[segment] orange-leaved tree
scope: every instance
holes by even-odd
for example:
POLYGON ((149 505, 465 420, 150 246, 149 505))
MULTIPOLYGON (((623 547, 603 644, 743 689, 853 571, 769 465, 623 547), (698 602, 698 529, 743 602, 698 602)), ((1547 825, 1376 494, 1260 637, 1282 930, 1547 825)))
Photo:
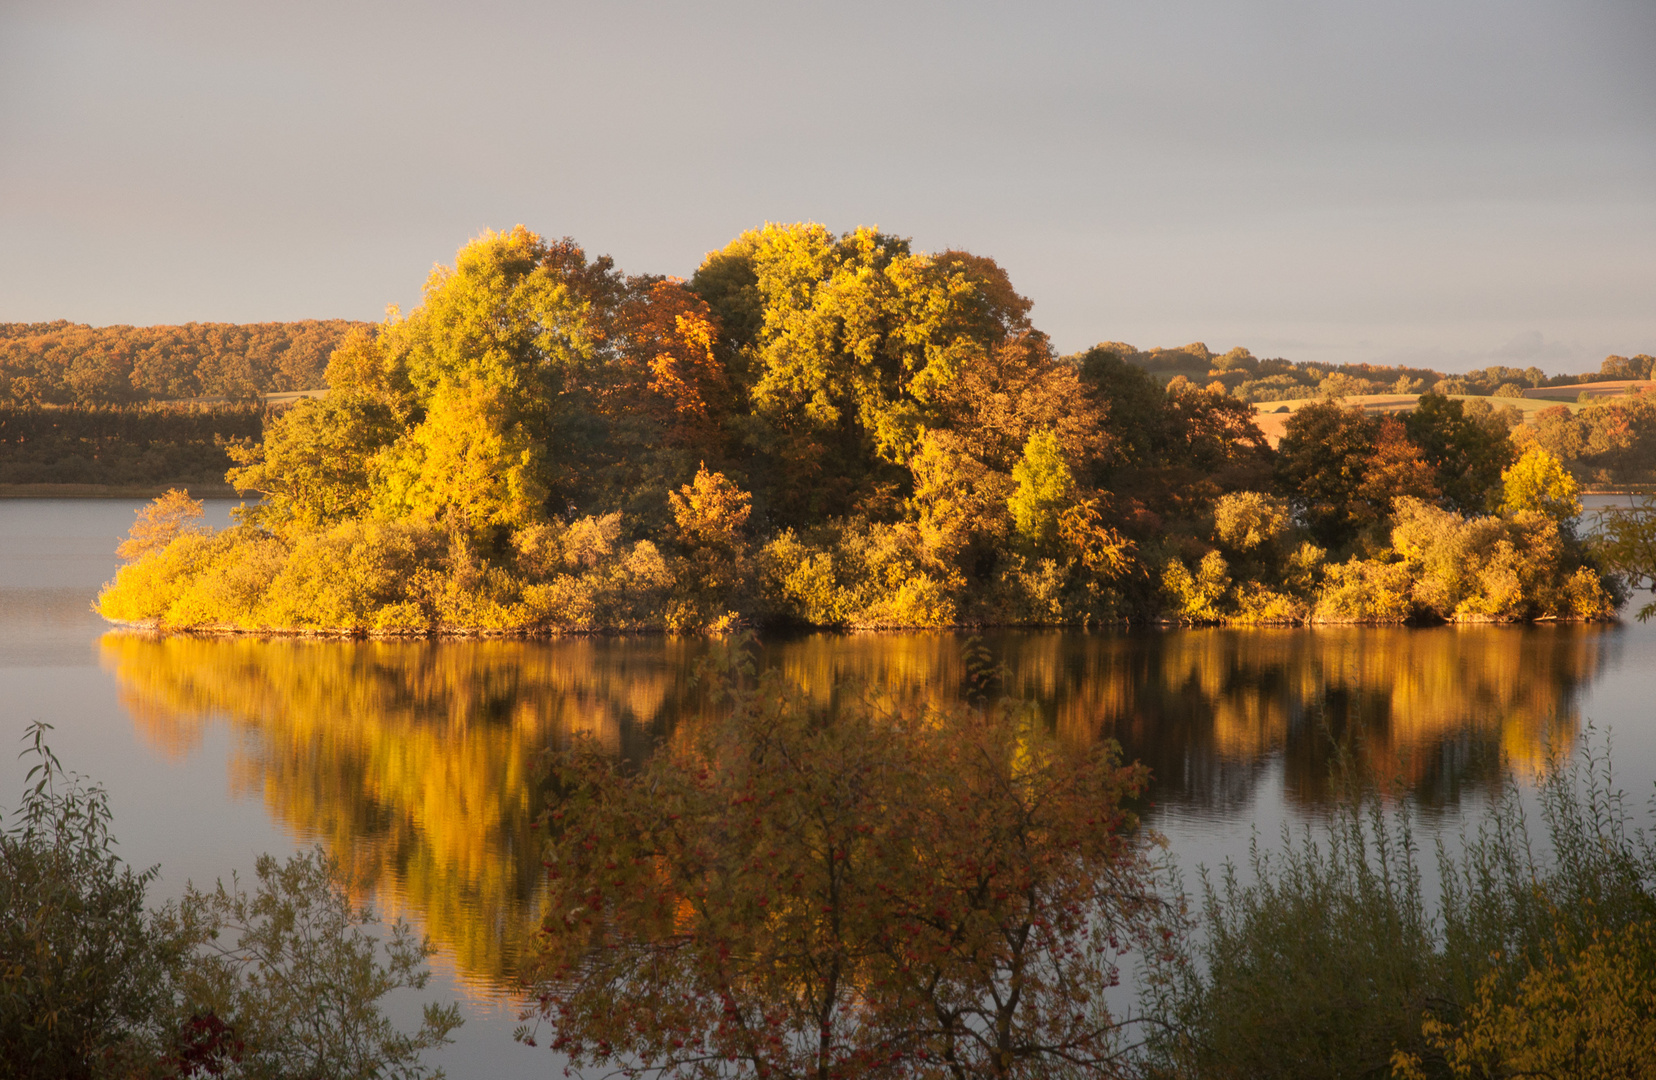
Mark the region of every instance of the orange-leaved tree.
POLYGON ((1104 1000, 1122 953, 1154 928, 1162 911, 1149 840, 1122 802, 1144 787, 1146 770, 1121 764, 1113 744, 1080 749, 1056 741, 1032 711, 1006 702, 943 713, 848 706, 829 718, 810 711, 773 678, 742 688, 748 669, 727 661, 715 692, 726 695, 723 719, 686 726, 635 771, 623 768, 593 745, 579 743, 552 759, 553 797, 548 813, 546 917, 532 974, 534 1025, 519 1032, 529 1042, 544 1036, 578 1068, 596 1065, 659 1075, 796 1077, 1116 1075, 1129 1037, 1104 1000))

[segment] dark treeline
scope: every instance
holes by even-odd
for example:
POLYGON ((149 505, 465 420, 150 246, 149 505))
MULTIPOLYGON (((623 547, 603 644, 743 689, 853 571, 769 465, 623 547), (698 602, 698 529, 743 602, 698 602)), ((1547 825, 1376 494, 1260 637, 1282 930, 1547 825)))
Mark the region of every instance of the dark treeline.
POLYGON ((60 321, 48 323, 0 323, 0 404, 23 405, 43 404, 91 406, 209 397, 248 400, 265 393, 321 388, 327 358, 351 329, 368 325, 341 320, 312 320, 250 324, 191 323, 180 326, 91 326, 60 321))
POLYGON ((257 404, 190 406, 146 404, 118 406, 65 407, 0 404, 0 484, 89 484, 114 486, 221 485, 231 462, 226 449, 231 442, 255 441, 261 438, 267 409, 257 404))
POLYGON ((1030 318, 1030 305, 993 260, 966 252, 918 253, 901 237, 804 225, 765 225, 711 254, 688 282, 622 272, 567 240, 550 243, 523 228, 478 238, 429 278, 420 307, 346 339, 327 364, 328 397, 300 402, 268 424, 261 444, 233 449, 232 484, 263 497, 234 530, 206 537, 187 526, 183 502, 162 506, 102 608, 113 619, 174 625, 393 632, 721 628, 741 620, 833 626, 1083 625, 1134 619, 1264 622, 1599 618, 1613 613, 1619 597, 1574 532, 1577 482, 1544 447, 1515 445, 1507 418, 1484 405, 1427 393, 1407 419, 1370 417, 1328 401, 1299 409, 1274 450, 1239 397, 1177 377, 1166 383, 1115 345, 1060 357, 1030 318))

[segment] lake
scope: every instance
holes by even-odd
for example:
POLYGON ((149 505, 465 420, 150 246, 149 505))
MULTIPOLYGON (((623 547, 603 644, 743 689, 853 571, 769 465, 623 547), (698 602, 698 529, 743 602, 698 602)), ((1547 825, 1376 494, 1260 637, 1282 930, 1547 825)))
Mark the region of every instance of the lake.
MULTIPOLYGON (((557 1060, 511 1042, 516 1010, 508 988, 522 935, 534 925, 538 858, 534 765, 540 752, 584 731, 623 757, 640 758, 677 725, 710 708, 694 670, 717 642, 658 637, 386 642, 155 637, 113 631, 89 609, 137 504, 113 500, 0 500, 0 731, 14 748, 29 720, 55 724, 52 742, 63 763, 108 787, 123 857, 137 866, 162 865, 158 898, 252 867, 257 855, 322 842, 383 914, 407 917, 439 943, 433 991, 463 1000, 468 1019, 457 1044, 432 1058, 456 1078, 549 1074, 557 1060)), ((983 640, 1005 671, 1004 690, 1032 701, 1059 737, 1079 744, 1110 737, 1154 770, 1147 815, 1185 867, 1243 856, 1255 828, 1272 840, 1283 824, 1314 821, 1326 806, 1331 748, 1340 739, 1418 811, 1423 833, 1452 837, 1505 783, 1532 779, 1552 745, 1568 747, 1588 722, 1612 729, 1619 780, 1642 801, 1656 778, 1656 626, 1625 625, 988 633, 983 640)), ((897 708, 952 703, 967 683, 960 634, 776 635, 759 643, 759 659, 824 712, 855 695, 897 708)), ((25 768, 8 757, 0 770, 0 808, 16 806, 25 768)), ((223 524, 233 502, 209 503, 209 520, 223 524)))

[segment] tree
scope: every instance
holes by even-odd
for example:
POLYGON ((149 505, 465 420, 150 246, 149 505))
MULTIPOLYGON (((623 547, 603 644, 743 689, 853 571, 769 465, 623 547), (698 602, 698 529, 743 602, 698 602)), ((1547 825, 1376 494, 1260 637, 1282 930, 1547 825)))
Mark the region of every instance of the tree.
POLYGON ((372 458, 397 437, 398 429, 394 415, 383 401, 359 392, 337 390, 326 398, 301 400, 267 424, 262 442, 255 445, 232 445, 230 454, 240 467, 230 469, 226 478, 241 493, 256 492, 264 497, 246 516, 262 524, 276 526, 290 523, 302 529, 318 529, 365 513, 371 504, 370 473, 372 458))
POLYGON ((448 385, 429 399, 425 419, 374 460, 369 494, 374 511, 389 518, 410 517, 449 524, 470 535, 486 529, 522 527, 543 517, 548 475, 546 447, 532 436, 530 423, 514 419, 507 390, 486 383, 467 386, 448 385))
POLYGON ((1375 430, 1375 450, 1367 465, 1357 495, 1370 505, 1379 517, 1394 514, 1399 498, 1412 498, 1433 501, 1441 495, 1434 473, 1421 451, 1409 438, 1404 423, 1395 415, 1388 415, 1380 419, 1375 430))
POLYGON ((995 347, 1028 330, 1028 301, 1018 296, 994 261, 962 252, 916 253, 906 240, 863 227, 838 236, 819 224, 771 225, 744 234, 709 259, 690 282, 730 334, 757 422, 748 434, 776 479, 764 498, 790 524, 852 510, 887 485, 902 485, 906 478, 900 469, 917 451, 925 428, 944 426, 945 395, 962 373, 988 361, 995 347))
POLYGON ((691 483, 670 495, 669 501, 681 536, 688 545, 697 548, 709 548, 727 557, 734 556, 743 545, 743 535, 751 510, 751 497, 719 473, 709 473, 703 464, 691 483))
POLYGON ((126 539, 116 548, 116 555, 133 563, 150 553, 163 549, 179 536, 189 532, 202 531, 195 524, 203 515, 203 501, 189 498, 187 491, 170 489, 161 496, 136 511, 137 518, 126 539))
POLYGON ((1502 510, 1509 513, 1534 512, 1543 514, 1555 520, 1566 530, 1571 530, 1583 511, 1578 495, 1580 487, 1557 458, 1540 447, 1532 447, 1502 474, 1503 491, 1502 510))
POLYGON ((1288 494, 1313 537, 1332 549, 1349 544, 1361 529, 1377 520, 1374 507, 1360 496, 1376 451, 1377 427, 1360 409, 1347 409, 1329 400, 1303 406, 1291 416, 1277 451, 1276 472, 1280 485, 1288 494))
MULTIPOLYGON (((1649 588, 1656 595, 1656 497, 1646 496, 1626 507, 1609 508, 1598 513, 1599 528, 1592 544, 1592 550, 1606 569, 1619 576, 1635 589, 1649 588)), ((1656 599, 1639 609, 1637 617, 1642 622, 1656 616, 1656 599)))
POLYGON ((429 1075, 420 1054, 452 1041, 448 1035, 462 1023, 457 1005, 426 1004, 419 1029, 405 1034, 383 1014, 381 1001, 395 990, 424 988, 430 976, 423 963, 436 950, 399 918, 381 942, 363 928, 379 921, 370 909, 353 904, 340 884, 340 867, 318 847, 281 862, 266 854, 257 860, 257 888, 250 896, 235 879, 207 894, 190 887, 182 904, 186 914, 205 928, 207 939, 184 977, 184 990, 196 1013, 222 1018, 240 1042, 239 1063, 245 1075, 261 1078, 314 1077, 332 1080, 376 1080, 381 1077, 417 1078, 429 1075))
POLYGON ((1027 542, 1037 547, 1046 546, 1056 537, 1060 513, 1073 498, 1074 480, 1052 431, 1033 433, 1025 445, 1022 457, 1013 468, 1012 475, 1017 487, 1007 501, 1017 533, 1027 542))
MULTIPOLYGON (((1615 932, 1597 931, 1578 953, 1550 951, 1544 962, 1526 973, 1510 1001, 1503 991, 1501 972, 1491 972, 1479 985, 1477 995, 1458 1025, 1430 1019, 1424 1025, 1425 1038, 1444 1060, 1454 1080, 1551 1076, 1560 1080, 1653 1080, 1656 1076, 1656 947, 1650 923, 1637 923, 1615 932)), ((1393 1059, 1398 1080, 1427 1080, 1420 1058, 1400 1053, 1393 1059)))
POLYGON ((1405 417, 1404 424, 1411 441, 1420 448, 1428 464, 1436 471, 1436 484, 1452 507, 1466 513, 1487 512, 1498 497, 1502 472, 1517 456, 1504 421, 1484 407, 1484 415, 1470 414, 1464 402, 1433 393, 1421 396, 1417 408, 1405 417))
MULTIPOLYGON (((677 281, 660 281, 649 286, 623 309, 622 318, 626 338, 625 355, 641 369, 627 387, 644 382, 657 405, 657 419, 669 444, 718 459, 726 456, 725 435, 721 426, 734 405, 733 388, 719 348, 720 334, 717 320, 706 302, 677 281)), ((637 406, 635 399, 617 403, 628 410, 637 406)))
POLYGON ((136 873, 115 854, 107 795, 61 767, 44 740, 50 725, 35 723, 27 730, 25 755, 35 759, 15 822, 0 836, 0 1077, 48 1080, 232 1075, 255 1080, 368 1080, 382 1076, 415 1080, 432 1074, 419 1060, 422 1051, 442 1044, 461 1021, 456 1006, 427 1005, 423 1024, 410 1036, 384 1016, 382 1000, 392 990, 424 987, 432 947, 398 920, 383 943, 360 929, 376 919, 346 896, 336 864, 319 850, 299 853, 283 864, 266 855, 258 861, 259 890, 251 898, 235 883, 206 895, 190 885, 181 903, 147 911, 144 898, 158 868, 136 873), (234 944, 219 942, 227 932, 237 936, 234 944))
POLYGON ((542 1026, 575 1066, 602 1064, 660 1075, 805 1077, 1114 1075, 1121 1069, 1122 1032, 1102 997, 1115 980, 1114 959, 1158 913, 1144 840, 1121 801, 1144 784, 1143 769, 1118 765, 1113 746, 1081 751, 1054 743, 1027 711, 1003 703, 942 715, 888 715, 868 706, 822 722, 769 676, 752 689, 734 691, 722 719, 682 731, 633 774, 585 742, 553 759, 554 797, 547 816, 548 915, 536 970, 533 1042, 542 1026))
POLYGON ((145 893, 158 870, 135 872, 114 854, 107 794, 64 770, 44 740, 50 725, 35 723, 28 728, 29 787, 11 825, 0 834, 0 1019, 0 1077, 69 1080, 118 1071, 122 1062, 155 1057, 164 1043, 176 974, 193 944, 193 936, 145 910, 145 893))

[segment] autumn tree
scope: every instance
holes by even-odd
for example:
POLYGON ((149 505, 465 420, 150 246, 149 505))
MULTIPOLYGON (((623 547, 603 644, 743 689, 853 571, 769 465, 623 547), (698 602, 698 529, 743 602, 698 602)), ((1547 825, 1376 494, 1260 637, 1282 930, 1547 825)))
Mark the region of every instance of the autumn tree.
MULTIPOLYGON (((677 280, 651 282, 622 309, 621 319, 625 335, 625 357, 639 369, 633 377, 650 391, 646 406, 652 409, 667 444, 695 453, 721 458, 726 450, 723 423, 734 406, 732 384, 719 348, 720 329, 709 305, 677 280)), ((622 407, 637 407, 639 402, 630 399, 622 407)))
POLYGON ((1502 472, 1518 456, 1508 435, 1507 423, 1484 407, 1483 413, 1469 412, 1464 402, 1433 393, 1422 396, 1416 409, 1406 415, 1404 422, 1410 440, 1417 445, 1435 473, 1435 483, 1451 506, 1463 512, 1485 512, 1498 497, 1502 472))
POLYGON ((605 1065, 658 1075, 809 1077, 1118 1075, 1125 1038, 1102 996, 1116 978, 1115 959, 1159 913, 1143 837, 1121 801, 1144 784, 1143 769, 1119 766, 1113 745, 1081 750, 1056 744, 1029 712, 1007 704, 945 714, 888 714, 869 707, 849 709, 825 723, 769 677, 729 695, 724 718, 683 730, 636 772, 627 772, 588 742, 554 758, 547 826, 548 912, 534 978, 534 1025, 519 1037, 547 1040, 576 1066, 605 1065))
POLYGON ((1288 493, 1313 536, 1325 546, 1338 547, 1351 542, 1361 529, 1375 521, 1373 507, 1360 496, 1376 449, 1376 425, 1358 409, 1347 409, 1330 400, 1303 406, 1292 415, 1277 451, 1276 474, 1282 489, 1288 493))
POLYGON ((243 494, 255 492, 264 497, 247 516, 266 525, 294 524, 301 528, 317 528, 365 513, 370 505, 370 461, 398 436, 394 415, 379 399, 341 389, 325 398, 302 400, 266 424, 263 440, 255 444, 230 446, 230 455, 237 464, 226 477, 243 494))
POLYGON ((1579 486, 1557 458, 1540 447, 1531 447, 1516 462, 1502 474, 1503 487, 1502 509, 1509 513, 1535 512, 1543 514, 1559 522, 1565 529, 1572 529, 1583 510, 1579 498, 1579 486))
POLYGON ((201 531, 197 523, 203 515, 203 501, 189 498, 188 492, 179 489, 170 489, 161 496, 136 511, 137 518, 126 539, 117 548, 116 554, 124 560, 135 561, 150 553, 164 548, 182 534, 201 531))
POLYGON ((943 395, 960 375, 1014 335, 1028 330, 1028 301, 1017 295, 993 261, 961 252, 917 253, 906 240, 865 228, 837 236, 819 224, 771 225, 746 233, 709 259, 690 282, 730 334, 760 428, 750 433, 777 475, 769 500, 791 521, 846 511, 885 484, 904 483, 903 467, 919 448, 924 429, 942 425, 943 395))

